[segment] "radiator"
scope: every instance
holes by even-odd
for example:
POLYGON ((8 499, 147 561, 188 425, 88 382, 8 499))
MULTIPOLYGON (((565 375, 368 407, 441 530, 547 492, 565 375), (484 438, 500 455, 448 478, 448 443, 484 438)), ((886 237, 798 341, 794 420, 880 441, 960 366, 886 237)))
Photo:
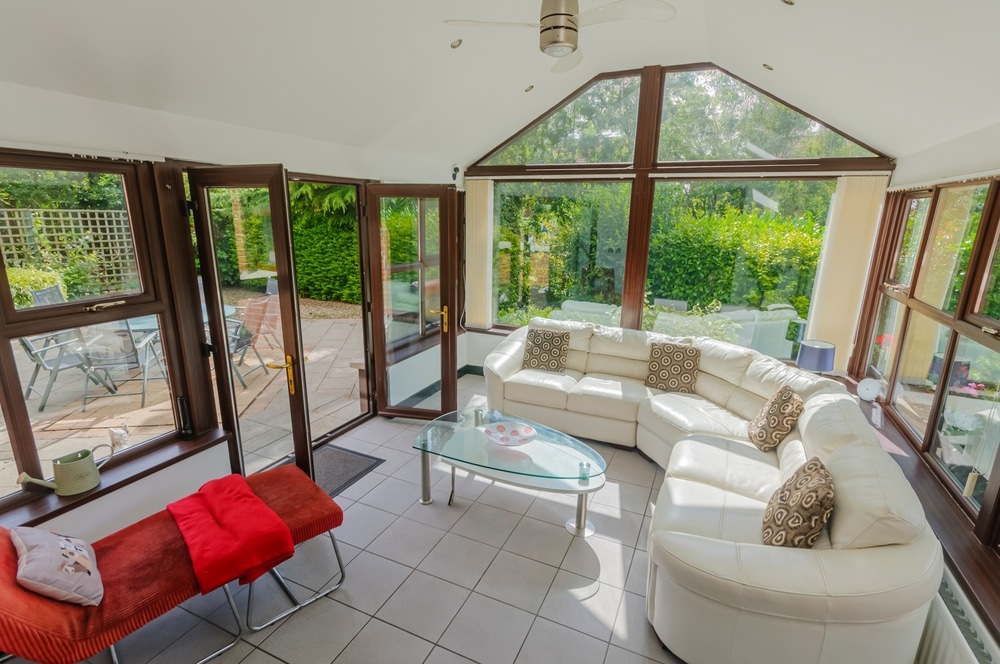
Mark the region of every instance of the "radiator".
POLYGON ((916 658, 914 664, 988 664, 999 661, 995 657, 998 649, 973 611, 950 574, 946 572, 939 593, 932 602, 916 658))

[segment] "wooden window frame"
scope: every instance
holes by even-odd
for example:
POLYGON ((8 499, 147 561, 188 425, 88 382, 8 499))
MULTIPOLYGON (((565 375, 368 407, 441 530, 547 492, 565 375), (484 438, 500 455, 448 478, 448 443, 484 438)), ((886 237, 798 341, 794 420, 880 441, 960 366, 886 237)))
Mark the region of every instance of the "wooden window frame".
POLYGON ((31 484, 19 492, 0 498, 0 526, 33 525, 75 508, 213 446, 226 443, 233 434, 219 428, 213 399, 197 398, 211 382, 207 358, 203 352, 202 323, 184 312, 199 310, 180 171, 161 164, 101 158, 88 158, 32 151, 0 150, 0 167, 121 174, 142 287, 139 293, 87 299, 86 306, 113 300, 123 303, 97 312, 84 312, 80 303, 15 310, 4 269, 0 274, 0 339, 0 403, 19 470, 38 477, 50 475, 41 465, 26 401, 23 396, 11 342, 17 338, 77 326, 97 324, 139 316, 159 315, 163 356, 171 382, 172 414, 176 429, 116 454, 102 469, 102 485, 86 493, 73 496, 59 496, 31 484), (180 432, 182 399, 190 408, 191 431, 180 432))

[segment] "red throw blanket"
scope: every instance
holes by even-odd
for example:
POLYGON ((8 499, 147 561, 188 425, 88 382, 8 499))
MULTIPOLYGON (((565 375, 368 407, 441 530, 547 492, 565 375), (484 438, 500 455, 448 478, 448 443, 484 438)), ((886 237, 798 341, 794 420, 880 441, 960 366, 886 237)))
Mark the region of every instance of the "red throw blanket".
POLYGON ((294 542, 289 528, 281 518, 253 493, 243 476, 235 474, 207 482, 196 492, 165 507, 173 517, 186 543, 202 593, 207 593, 238 577, 241 584, 249 583, 294 554, 294 542))

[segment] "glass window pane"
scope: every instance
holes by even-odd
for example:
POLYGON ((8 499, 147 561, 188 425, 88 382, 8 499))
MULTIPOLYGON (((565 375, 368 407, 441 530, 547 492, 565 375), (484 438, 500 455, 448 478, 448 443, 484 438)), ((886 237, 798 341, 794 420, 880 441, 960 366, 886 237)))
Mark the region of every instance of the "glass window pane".
POLYGON ((439 200, 435 199, 402 197, 381 199, 381 254, 383 258, 382 275, 384 318, 387 345, 435 332, 440 325, 440 314, 430 314, 431 309, 437 310, 440 304, 440 258, 439 254, 440 220, 439 200))
POLYGON ((882 298, 870 348, 866 375, 881 380, 881 393, 886 395, 888 388, 888 380, 893 370, 895 359, 895 354, 900 336, 904 307, 899 302, 888 297, 882 298))
POLYGON ((635 145, 640 80, 638 76, 600 80, 548 116, 540 120, 524 133, 480 163, 489 166, 543 164, 602 163, 627 163, 632 161, 635 145))
POLYGON ((718 70, 666 72, 658 153, 659 162, 692 161, 784 159, 830 157, 871 157, 877 155, 841 136, 817 122, 718 70))
POLYGON ((119 174, 11 168, 0 168, 0 243, 15 308, 25 308, 137 293, 141 288, 122 178, 119 174))
POLYGON ((926 223, 930 202, 929 196, 910 200, 909 202, 904 232, 895 268, 890 280, 900 284, 909 285, 912 277, 915 261, 926 223))
POLYGON ((704 335, 730 341, 778 358, 792 359, 810 307, 813 284, 822 246, 826 218, 835 182, 822 180, 798 181, 748 181, 658 182, 655 190, 646 287, 647 299, 642 328, 673 335, 704 335))
MULTIPOLYGON (((51 460, 82 449, 112 442, 112 429, 130 431, 123 446, 133 446, 176 429, 166 365, 160 341, 160 324, 157 316, 151 315, 80 328, 62 330, 12 341, 22 392, 25 396, 41 467, 51 476, 51 460)), ((4 470, 0 475, 0 495, 17 490, 11 483, 16 475, 4 470)), ((97 452, 98 459, 108 453, 107 447, 97 452)))
POLYGON ((976 508, 980 507, 990 477, 1000 438, 1000 410, 997 405, 1000 380, 1000 354, 966 338, 961 338, 949 374, 951 378, 936 427, 931 452, 962 492, 976 508))
MULTIPOLYGON (((899 362, 897 382, 894 389, 892 405, 917 435, 923 436, 931 414, 931 406, 943 370, 944 354, 950 333, 949 329, 918 313, 912 311, 907 327, 906 336, 899 362)), ((949 384, 963 377, 953 377, 949 384)))
POLYGON ((930 231, 930 237, 920 269, 914 294, 920 300, 949 313, 954 314, 979 226, 989 184, 942 188, 935 210, 930 231))
POLYGON ((584 182, 565 183, 547 182, 497 182, 494 195, 494 321, 507 325, 525 325, 534 316, 588 321, 613 326, 619 325, 631 187, 629 182, 602 183, 584 182))

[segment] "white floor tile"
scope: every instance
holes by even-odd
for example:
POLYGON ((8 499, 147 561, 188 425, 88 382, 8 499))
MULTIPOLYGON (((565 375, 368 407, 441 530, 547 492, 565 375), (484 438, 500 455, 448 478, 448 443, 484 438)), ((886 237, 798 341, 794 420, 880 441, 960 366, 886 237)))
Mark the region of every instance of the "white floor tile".
POLYGON ((618 542, 598 537, 579 538, 575 536, 560 568, 620 588, 624 589, 635 550, 618 542))
POLYGON ((534 613, 539 610, 557 572, 557 568, 505 551, 500 551, 476 587, 476 592, 534 613))
POLYGON ((398 516, 361 503, 355 503, 344 511, 344 523, 335 531, 338 540, 360 548, 365 548, 384 530, 398 517, 398 516))
POLYGON ((648 563, 649 559, 647 551, 636 549, 625 586, 627 592, 639 595, 645 597, 648 577, 648 563))
POLYGON ((485 572, 497 556, 498 548, 448 532, 418 566, 419 570, 469 589, 475 588, 485 572))
POLYGON ((334 661, 333 664, 372 664, 376 662, 380 664, 411 664, 423 662, 434 646, 434 644, 373 618, 334 661))
POLYGON ((608 480, 603 488, 594 494, 593 503, 606 505, 645 515, 649 502, 651 490, 648 486, 641 486, 615 480, 608 480))
MULTIPOLYGON (((419 492, 415 491, 413 485, 393 477, 387 477, 380 483, 362 496, 357 499, 358 502, 398 515, 402 514, 419 500, 419 492)), ((369 473, 369 477, 375 473, 369 473)))
POLYGON ((402 517, 394 522, 387 528, 368 546, 366 550, 413 568, 417 567, 424 558, 437 544, 445 534, 445 531, 402 517))
POLYGON ((538 615, 606 641, 610 638, 623 593, 621 589, 566 571, 559 571, 543 603, 538 615))
POLYGON ((409 567, 400 564, 365 551, 358 555, 347 567, 347 577, 343 585, 331 595, 333 599, 371 615, 375 614, 382 605, 398 588, 412 571, 409 567))
POLYGON ((494 483, 485 489, 477 499, 477 502, 523 515, 528 509, 539 492, 498 483, 494 483))
POLYGON ((451 532, 492 546, 501 547, 522 517, 520 515, 477 503, 469 508, 452 529, 451 532))
POLYGON ((473 592, 439 641, 439 645, 482 664, 513 664, 534 619, 535 615, 473 592))
POLYGON ((646 616, 646 597, 624 592, 610 643, 664 664, 675 664, 679 661, 661 645, 655 633, 646 616))
POLYGON ((353 639, 370 619, 367 615, 342 604, 323 598, 291 617, 261 644, 260 648, 266 652, 289 664, 329 664, 353 639))
POLYGON ((603 664, 608 643, 542 618, 536 618, 516 660, 516 664, 603 664))
POLYGON ((424 664, 476 664, 470 660, 438 646, 432 652, 424 664))
POLYGON ((557 567, 560 565, 574 537, 567 531, 565 527, 526 517, 521 519, 502 548, 507 551, 557 567))
POLYGON ((381 620, 432 642, 437 642, 470 594, 470 590, 415 570, 374 616, 381 620))

